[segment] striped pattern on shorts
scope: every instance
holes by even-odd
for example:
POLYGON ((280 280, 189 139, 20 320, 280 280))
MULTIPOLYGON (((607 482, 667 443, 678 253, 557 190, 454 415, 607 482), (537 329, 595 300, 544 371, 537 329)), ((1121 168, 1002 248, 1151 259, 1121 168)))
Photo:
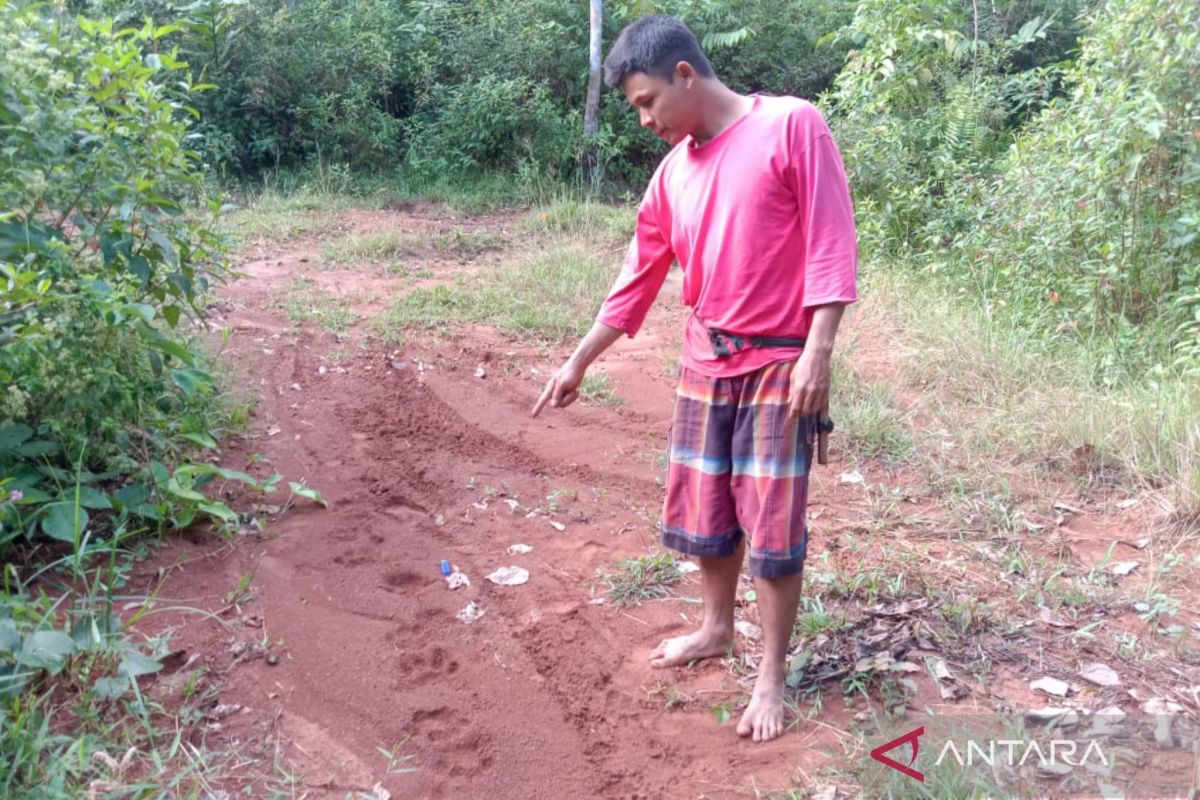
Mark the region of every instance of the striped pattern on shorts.
POLYGON ((731 378, 711 378, 684 368, 679 380, 670 435, 666 501, 659 527, 664 545, 700 558, 733 556, 743 535, 748 538, 751 572, 758 577, 779 577, 802 572, 807 546, 806 512, 808 480, 817 433, 817 414, 788 418, 788 397, 793 361, 771 364, 747 374, 731 378))

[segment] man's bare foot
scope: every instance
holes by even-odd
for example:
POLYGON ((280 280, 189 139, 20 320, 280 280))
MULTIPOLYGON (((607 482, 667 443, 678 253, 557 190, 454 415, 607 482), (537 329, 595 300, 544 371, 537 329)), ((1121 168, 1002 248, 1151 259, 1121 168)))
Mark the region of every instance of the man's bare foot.
POLYGON ((784 733, 783 680, 772 680, 761 673, 755 685, 750 703, 737 725, 737 733, 744 737, 751 737, 754 742, 766 742, 778 737, 784 733))
POLYGON ((703 628, 691 634, 662 640, 649 657, 652 667, 663 668, 686 665, 692 661, 724 655, 733 643, 733 633, 713 632, 703 628))

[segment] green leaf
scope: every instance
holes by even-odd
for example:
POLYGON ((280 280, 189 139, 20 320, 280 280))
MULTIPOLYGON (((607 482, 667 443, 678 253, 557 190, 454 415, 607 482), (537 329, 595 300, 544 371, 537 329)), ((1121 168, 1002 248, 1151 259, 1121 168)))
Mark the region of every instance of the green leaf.
POLYGON ((156 313, 155 308, 151 305, 143 303, 132 303, 124 306, 121 310, 138 316, 146 322, 151 322, 154 318, 156 313))
POLYGON ((231 523, 237 523, 239 520, 239 515, 223 502, 199 502, 198 509, 224 522, 231 523))
POLYGON ((123 696, 130 688, 130 681, 128 677, 122 675, 118 677, 106 677, 97 679, 93 685, 92 690, 95 695, 103 699, 116 700, 123 696))
POLYGON ((113 508, 110 498, 107 494, 91 486, 82 486, 80 489, 80 503, 83 507, 96 510, 108 510, 113 508))
POLYGON ((14 653, 20 648, 22 639, 16 628, 15 623, 10 619, 0 619, 0 653, 14 653))
POLYGON ((33 431, 29 426, 19 424, 0 427, 0 453, 4 453, 12 450, 24 443, 32 436, 33 431))
POLYGON ((151 336, 149 339, 150 344, 158 350, 168 355, 176 358, 186 364, 192 364, 195 360, 195 354, 183 345, 161 336, 151 336))
POLYGON ((26 442, 16 449, 16 453, 21 456, 28 458, 38 458, 58 452, 61 448, 60 444, 53 442, 37 440, 26 442))
POLYGON ((324 507, 328 507, 328 504, 318 490, 297 482, 289 482, 289 487, 294 494, 307 498, 319 503, 324 507))
POLYGON ((261 487, 261 482, 244 472, 207 464, 188 464, 178 468, 175 475, 193 478, 204 475, 215 475, 227 480, 235 480, 257 488, 261 487))
POLYGON ((217 443, 215 439, 210 435, 202 433, 196 433, 189 432, 180 434, 181 436, 196 445, 208 449, 216 449, 217 443))
POLYGON ((40 669, 45 669, 55 675, 63 666, 67 658, 75 652, 75 643, 65 632, 54 630, 42 630, 34 633, 25 640, 23 648, 16 656, 16 661, 25 666, 40 669))
MULTIPOLYGON (((76 510, 73 502, 61 501, 44 506, 43 515, 41 519, 41 528, 46 535, 57 540, 71 543, 75 542, 75 522, 76 510)), ((87 513, 82 507, 78 509, 79 517, 79 531, 84 530, 88 524, 89 518, 87 513)))
POLYGON ((180 318, 181 310, 179 306, 175 305, 170 305, 162 308, 163 317, 172 328, 177 327, 180 318))
POLYGON ((174 382, 190 397, 194 396, 199 391, 211 391, 214 385, 214 380, 211 374, 200 369, 191 368, 173 371, 174 382))
POLYGON ((130 649, 124 653, 120 667, 119 672, 132 678, 157 672, 162 669, 162 663, 134 649, 130 649))
POLYGON ((710 708, 710 712, 714 715, 719 725, 723 725, 727 723, 731 716, 729 709, 721 705, 715 705, 710 708))
POLYGON ((167 483, 166 489, 168 493, 178 498, 195 502, 204 502, 208 499, 203 494, 192 489, 181 486, 176 480, 172 478, 167 483))
POLYGON ((132 512, 138 516, 158 522, 163 518, 157 505, 145 503, 133 507, 132 512))
POLYGON ((149 487, 144 484, 133 484, 122 488, 116 492, 114 496, 117 502, 126 507, 133 507, 145 502, 149 499, 150 493, 149 487))
POLYGON ((151 474, 154 479, 157 486, 161 487, 165 487, 170 480, 170 476, 165 466, 161 463, 157 461, 151 461, 149 467, 151 474))

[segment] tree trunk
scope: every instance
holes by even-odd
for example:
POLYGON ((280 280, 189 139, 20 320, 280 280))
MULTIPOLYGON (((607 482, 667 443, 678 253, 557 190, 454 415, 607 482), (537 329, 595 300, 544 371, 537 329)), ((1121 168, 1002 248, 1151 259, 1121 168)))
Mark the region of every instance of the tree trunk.
POLYGON ((597 147, 593 140, 598 130, 598 122, 600 95, 602 48, 602 0, 590 0, 590 43, 589 72, 583 130, 585 142, 584 168, 586 180, 595 188, 598 184, 600 179, 597 147))

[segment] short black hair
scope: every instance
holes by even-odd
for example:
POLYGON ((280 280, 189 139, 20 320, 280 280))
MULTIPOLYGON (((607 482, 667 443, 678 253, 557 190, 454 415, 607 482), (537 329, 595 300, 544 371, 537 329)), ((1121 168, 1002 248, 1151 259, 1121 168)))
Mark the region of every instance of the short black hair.
POLYGON ((608 86, 618 89, 630 74, 638 72, 672 81, 676 65, 680 61, 687 61, 701 77, 711 77, 715 74, 694 33, 681 21, 669 15, 650 15, 637 20, 623 29, 604 62, 605 81, 608 86))

